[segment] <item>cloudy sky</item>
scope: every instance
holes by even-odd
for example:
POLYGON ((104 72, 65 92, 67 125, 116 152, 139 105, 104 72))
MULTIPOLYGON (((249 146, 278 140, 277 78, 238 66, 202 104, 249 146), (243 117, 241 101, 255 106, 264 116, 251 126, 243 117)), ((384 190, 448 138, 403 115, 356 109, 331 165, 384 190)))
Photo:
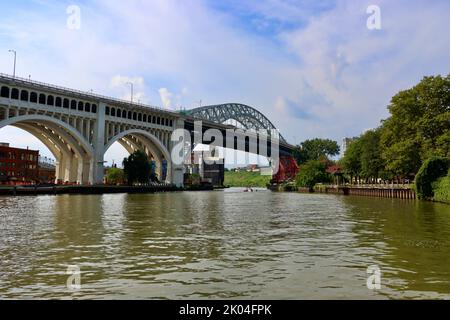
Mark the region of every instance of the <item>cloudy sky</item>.
MULTIPOLYGON (((0 72, 12 74, 12 55, 7 49, 15 49, 18 53, 17 75, 37 80, 121 98, 130 98, 126 82, 135 82, 135 99, 170 109, 191 108, 201 105, 237 102, 254 106, 270 118, 289 142, 294 143, 313 137, 331 138, 340 141, 343 137, 358 135, 361 131, 378 126, 380 120, 387 117, 386 108, 392 96, 400 90, 411 87, 426 75, 446 74, 450 72, 450 39, 448 35, 450 16, 449 0, 417 1, 353 0, 349 1, 283 0, 135 0, 125 1, 107 0, 87 1, 19 0, 1 2, 0 39, 0 72), (368 30, 367 24, 369 5, 377 5, 381 11, 381 29, 368 30), (80 8, 80 29, 73 28, 71 16, 67 9, 74 4, 80 8)), ((34 138, 10 127, 0 130, 0 139, 22 147, 43 148, 34 138)), ((121 159, 121 149, 116 147, 108 152, 107 159, 121 159)))

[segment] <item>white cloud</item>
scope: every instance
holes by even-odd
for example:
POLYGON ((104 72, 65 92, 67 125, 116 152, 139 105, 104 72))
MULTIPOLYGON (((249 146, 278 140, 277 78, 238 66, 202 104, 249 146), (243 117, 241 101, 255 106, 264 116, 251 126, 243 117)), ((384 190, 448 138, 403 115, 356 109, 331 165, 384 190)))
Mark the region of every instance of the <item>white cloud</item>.
MULTIPOLYGON (((382 31, 369 31, 366 27, 366 9, 373 1, 337 1, 335 5, 310 0, 303 2, 292 0, 264 0, 252 2, 230 1, 233 11, 228 12, 213 10, 204 1, 177 1, 173 0, 127 1, 100 0, 82 7, 82 27, 80 31, 67 30, 65 23, 65 5, 55 1, 42 12, 27 12, 3 17, 0 23, 0 46, 4 48, 16 48, 18 52, 18 74, 27 77, 29 73, 35 79, 128 99, 130 92, 124 83, 130 80, 135 83, 135 99, 149 102, 161 100, 164 107, 193 106, 202 98, 204 105, 231 102, 241 102, 255 107, 265 114, 280 129, 285 138, 296 136, 298 140, 319 136, 329 137, 339 140, 344 136, 354 136, 365 128, 377 126, 380 119, 387 116, 386 107, 393 94, 416 83, 425 75, 448 73, 450 69, 450 42, 442 31, 447 29, 450 9, 448 1, 378 1, 382 16, 382 31), (255 34, 234 24, 241 12, 257 19, 263 30, 273 21, 290 27, 274 31, 270 36, 262 33, 255 34)), ((0 50, 0 70, 10 72, 12 60, 10 53, 0 50)))

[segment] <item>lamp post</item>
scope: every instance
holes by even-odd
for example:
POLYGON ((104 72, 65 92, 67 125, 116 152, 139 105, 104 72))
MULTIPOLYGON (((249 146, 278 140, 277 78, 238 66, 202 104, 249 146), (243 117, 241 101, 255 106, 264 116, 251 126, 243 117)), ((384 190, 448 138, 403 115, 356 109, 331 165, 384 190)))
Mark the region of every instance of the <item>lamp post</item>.
POLYGON ((17 52, 14 50, 10 50, 8 51, 14 54, 14 63, 13 76, 15 79, 16 72, 16 68, 17 52))
POLYGON ((128 82, 125 84, 130 85, 131 93, 131 103, 133 103, 133 98, 134 84, 132 82, 128 82))

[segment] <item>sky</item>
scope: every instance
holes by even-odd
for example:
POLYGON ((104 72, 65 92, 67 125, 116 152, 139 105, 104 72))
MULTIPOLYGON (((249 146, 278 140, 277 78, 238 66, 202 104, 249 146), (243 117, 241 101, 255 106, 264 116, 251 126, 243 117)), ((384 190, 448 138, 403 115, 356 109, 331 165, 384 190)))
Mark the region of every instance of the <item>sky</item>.
MULTIPOLYGON (((45 82, 127 99, 131 98, 127 81, 135 83, 135 100, 173 110, 231 102, 242 103, 255 107, 270 119, 290 143, 295 144, 310 138, 330 138, 340 142, 345 137, 353 137, 368 129, 377 127, 388 115, 387 107, 393 95, 418 83, 425 76, 450 73, 450 39, 448 35, 450 16, 450 0, 421 1, 309 0, 132 0, 128 1, 110 0, 85 1, 19 0, 1 2, 0 39, 0 72, 12 74, 13 57, 9 49, 17 50, 17 75, 45 82), (366 9, 375 4, 380 10, 380 29, 368 29, 367 22, 373 14, 366 9), (80 19, 73 20, 73 5, 80 9, 80 19)), ((16 146, 40 149, 42 154, 51 156, 48 150, 30 135, 12 127, 0 129, 0 139, 16 146)), ((125 151, 116 145, 106 154, 106 161, 122 159, 125 151)))

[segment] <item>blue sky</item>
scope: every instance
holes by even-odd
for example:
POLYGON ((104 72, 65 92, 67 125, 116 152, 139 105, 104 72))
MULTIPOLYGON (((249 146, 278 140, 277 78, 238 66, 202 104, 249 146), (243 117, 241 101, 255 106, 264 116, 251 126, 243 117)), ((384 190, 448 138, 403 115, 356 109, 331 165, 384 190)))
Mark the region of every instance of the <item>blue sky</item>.
MULTIPOLYGON (((388 114, 386 108, 392 96, 400 90, 411 87, 426 75, 446 74, 450 72, 450 39, 447 34, 450 18, 450 2, 445 0, 423 1, 361 1, 231 0, 131 0, 65 1, 2 1, 0 27, 0 72, 12 74, 12 57, 7 49, 16 49, 18 53, 17 73, 21 76, 83 90, 89 90, 121 98, 128 98, 127 80, 135 82, 136 98, 147 103, 173 109, 197 107, 201 99, 203 105, 230 102, 239 102, 254 106, 269 117, 291 144, 315 137, 331 138, 339 141, 346 136, 354 136, 367 129, 376 127, 388 114), (374 4, 381 8, 381 30, 370 30, 366 28, 367 7, 374 4), (68 5, 78 5, 81 10, 81 30, 71 30, 66 27, 68 5)), ((43 148, 36 140, 16 129, 5 128, 0 131, 0 140, 12 142, 16 145, 43 148)), ((117 147, 108 153, 108 160, 121 158, 123 152, 117 147)))

